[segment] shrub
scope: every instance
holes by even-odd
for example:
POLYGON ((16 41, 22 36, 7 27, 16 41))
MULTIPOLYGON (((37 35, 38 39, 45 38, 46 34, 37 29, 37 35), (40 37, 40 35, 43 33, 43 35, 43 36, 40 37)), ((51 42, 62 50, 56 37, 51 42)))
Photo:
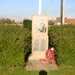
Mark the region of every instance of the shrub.
POLYGON ((32 20, 26 19, 24 20, 23 21, 23 27, 26 28, 30 29, 31 31, 32 25, 32 20))
MULTIPOLYGON (((16 26, 5 26, 1 25, 3 26, 0 25, 0 66, 24 66, 26 64, 25 60, 27 56, 26 55, 27 53, 31 51, 31 45, 32 47, 31 40, 31 31, 25 28, 23 28, 16 26)), ((55 59, 58 65, 62 65, 75 66, 75 26, 73 25, 65 25, 61 26, 53 26, 49 27, 49 47, 54 47, 55 49, 55 59)))
POLYGON ((74 65, 75 67, 75 26, 73 25, 65 25, 61 26, 53 26, 49 28, 49 45, 50 47, 54 47, 55 49, 55 58, 57 62, 58 65, 67 65, 71 66, 69 65, 73 66, 74 65))
POLYGON ((26 52, 29 52, 27 51, 31 49, 31 48, 27 46, 30 46, 31 44, 30 40, 31 40, 30 36, 31 38, 31 34, 29 30, 25 28, 23 28, 16 26, 0 26, 0 66, 24 66, 25 64, 24 60, 26 52), (27 41, 29 42, 26 42, 27 41))

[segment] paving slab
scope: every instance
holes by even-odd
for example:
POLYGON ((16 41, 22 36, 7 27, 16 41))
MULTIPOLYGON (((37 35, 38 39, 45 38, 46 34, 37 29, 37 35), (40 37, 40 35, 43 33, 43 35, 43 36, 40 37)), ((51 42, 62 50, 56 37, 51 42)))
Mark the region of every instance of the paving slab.
POLYGON ((45 63, 43 63, 38 60, 29 60, 25 68, 27 69, 25 70, 44 70, 48 71, 49 70, 59 70, 57 64, 45 63))

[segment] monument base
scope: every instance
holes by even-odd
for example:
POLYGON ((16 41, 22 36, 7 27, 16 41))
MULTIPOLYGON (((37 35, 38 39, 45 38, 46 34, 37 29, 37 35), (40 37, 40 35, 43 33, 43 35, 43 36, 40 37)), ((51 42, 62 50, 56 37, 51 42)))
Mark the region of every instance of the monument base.
POLYGON ((25 69, 28 70, 40 70, 38 71, 43 70, 47 71, 50 70, 59 70, 57 64, 45 63, 41 63, 40 61, 36 60, 29 60, 29 61, 26 66, 25 69))
POLYGON ((45 56, 45 51, 41 52, 36 52, 32 53, 29 57, 29 60, 35 60, 46 59, 45 56))

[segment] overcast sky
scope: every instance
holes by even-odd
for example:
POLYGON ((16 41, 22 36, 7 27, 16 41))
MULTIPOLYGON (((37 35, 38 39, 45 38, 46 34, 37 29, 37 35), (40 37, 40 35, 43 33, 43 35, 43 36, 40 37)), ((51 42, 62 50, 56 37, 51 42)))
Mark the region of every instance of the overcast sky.
MULTIPOLYGON (((38 14, 38 6, 39 0, 0 0, 0 18, 10 18, 15 20, 16 21, 21 21, 26 18, 27 18, 31 19, 33 14, 38 14)), ((42 0, 42 14, 45 14, 45 9, 46 11, 46 13, 49 17, 49 19, 54 19, 59 16, 60 16, 60 0, 52 0, 54 1, 50 0, 42 0), (50 7, 49 5, 50 3, 50 7)), ((64 7, 65 13, 65 17, 74 18, 75 18, 75 0, 64 0, 65 2, 64 7)))

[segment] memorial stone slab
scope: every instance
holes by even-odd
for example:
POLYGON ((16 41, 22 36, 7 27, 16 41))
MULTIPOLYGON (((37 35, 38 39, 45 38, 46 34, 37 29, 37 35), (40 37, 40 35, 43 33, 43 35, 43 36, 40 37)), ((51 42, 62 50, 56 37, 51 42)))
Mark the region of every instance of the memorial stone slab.
POLYGON ((45 53, 48 48, 48 16, 44 15, 33 15, 32 18, 32 57, 31 55, 29 59, 32 60, 37 60, 35 59, 39 60, 41 58, 45 58, 45 53))
POLYGON ((35 35, 48 35, 48 17, 46 16, 37 15, 33 15, 32 20, 32 36, 35 35))

